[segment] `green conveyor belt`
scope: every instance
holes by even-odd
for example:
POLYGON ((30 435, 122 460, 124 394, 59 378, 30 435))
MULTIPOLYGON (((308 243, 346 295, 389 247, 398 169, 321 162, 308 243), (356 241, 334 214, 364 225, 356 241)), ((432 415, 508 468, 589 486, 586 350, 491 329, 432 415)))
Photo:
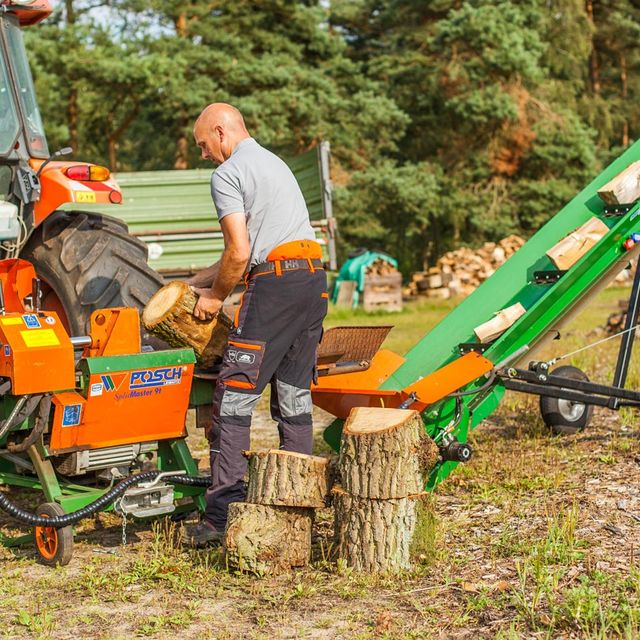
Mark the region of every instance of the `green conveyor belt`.
MULTIPOLYGON (((639 252, 640 244, 629 252, 622 245, 632 232, 640 231, 640 203, 636 203, 621 216, 605 217, 604 205, 596 191, 635 161, 640 160, 640 141, 632 146, 608 167, 548 222, 518 251, 473 293, 463 301, 405 355, 406 362, 382 385, 382 389, 403 389, 419 379, 437 370, 460 355, 458 348, 459 343, 477 342, 472 329, 492 318, 499 311, 519 301, 527 312, 484 352, 484 356, 496 364, 527 345, 532 349, 522 357, 530 360, 533 347, 554 334, 564 320, 614 273, 619 271, 639 252), (532 277, 535 271, 554 270, 555 266, 545 253, 565 236, 594 216, 599 217, 609 228, 608 234, 553 284, 535 284, 532 277)), ((504 394, 504 387, 498 381, 490 388, 462 398, 462 416, 452 434, 461 442, 466 442, 468 432, 495 410, 504 394)), ((436 439, 454 416, 454 399, 448 399, 424 410, 423 417, 427 432, 436 439)), ((458 463, 446 462, 437 466, 429 480, 429 489, 446 477, 458 463)), ((468 391, 483 384, 482 379, 468 386, 468 391)))

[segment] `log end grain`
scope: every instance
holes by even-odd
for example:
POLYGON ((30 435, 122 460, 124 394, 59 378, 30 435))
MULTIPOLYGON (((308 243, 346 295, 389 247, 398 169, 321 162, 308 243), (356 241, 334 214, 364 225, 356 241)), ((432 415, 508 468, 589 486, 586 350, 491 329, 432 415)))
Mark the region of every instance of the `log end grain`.
POLYGON ((146 329, 151 330, 159 323, 164 321, 173 310, 175 306, 185 295, 190 289, 189 285, 185 282, 181 281, 172 281, 158 290, 149 300, 142 314, 142 323, 146 329))
POLYGON ((384 431, 390 431, 402 427, 408 419, 419 414, 415 411, 411 410, 384 408, 365 407, 355 407, 350 413, 343 427, 343 433, 358 435, 374 434, 384 431))

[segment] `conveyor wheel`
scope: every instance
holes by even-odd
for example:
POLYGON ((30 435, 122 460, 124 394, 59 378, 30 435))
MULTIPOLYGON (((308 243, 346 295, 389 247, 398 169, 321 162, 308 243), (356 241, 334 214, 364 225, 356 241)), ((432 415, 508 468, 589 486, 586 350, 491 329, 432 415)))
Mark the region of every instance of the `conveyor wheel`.
MULTIPOLYGON (((45 527, 35 527, 35 543, 40 562, 48 566, 63 566, 69 563, 73 554, 73 535, 72 526, 68 526, 63 528, 45 527)), ((51 503, 45 503, 38 507, 37 514, 42 516, 49 517, 61 515, 65 513, 58 503, 49 502, 51 503)))
MULTIPOLYGON (((584 430, 590 422, 593 411, 593 406, 564 399, 540 396, 540 409, 543 421, 556 435, 569 435, 584 430)), ((581 369, 571 366, 560 366, 550 373, 554 376, 564 377, 575 380, 589 381, 588 377, 581 369)))

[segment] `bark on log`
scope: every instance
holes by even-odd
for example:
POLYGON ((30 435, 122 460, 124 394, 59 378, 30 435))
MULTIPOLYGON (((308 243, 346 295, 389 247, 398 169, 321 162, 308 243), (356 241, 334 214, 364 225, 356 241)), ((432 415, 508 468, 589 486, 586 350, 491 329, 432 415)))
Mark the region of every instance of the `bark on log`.
POLYGON ((359 407, 353 409, 344 425, 338 465, 343 489, 357 497, 373 499, 396 499, 423 492, 426 478, 438 459, 439 452, 436 444, 426 435, 420 413, 411 410, 359 407))
POLYGON ((249 460, 249 478, 246 501, 259 504, 297 507, 320 508, 326 506, 330 489, 329 468, 329 459, 276 449, 262 451, 249 451, 244 453, 249 460))
POLYGON ((232 503, 229 508, 228 521, 223 542, 227 561, 229 566, 245 571, 260 573, 277 573, 308 564, 311 553, 311 535, 314 510, 242 503, 232 503))
POLYGON ((185 282, 173 281, 163 287, 149 300, 142 314, 142 322, 145 328, 174 347, 192 347, 198 362, 204 369, 210 367, 221 359, 227 342, 231 321, 222 311, 211 321, 202 321, 193 316, 193 311, 197 302, 197 297, 185 282))
POLYGON ((351 495, 337 487, 333 488, 333 497, 335 516, 335 527, 338 558, 344 559, 349 566, 357 570, 367 572, 397 572, 410 568, 410 550, 417 519, 416 514, 416 500, 409 497, 395 500, 372 500, 351 495))

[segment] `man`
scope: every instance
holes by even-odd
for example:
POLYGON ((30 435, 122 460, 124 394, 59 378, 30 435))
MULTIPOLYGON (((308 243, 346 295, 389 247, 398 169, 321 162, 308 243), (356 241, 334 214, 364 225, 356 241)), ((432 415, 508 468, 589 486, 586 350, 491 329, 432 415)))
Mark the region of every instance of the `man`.
POLYGON ((212 481, 206 496, 207 505, 203 520, 189 533, 192 544, 203 545, 220 539, 224 531, 229 503, 244 500, 246 493, 244 479, 247 463, 241 451, 249 449, 252 411, 267 384, 271 383, 271 416, 277 421, 281 448, 307 454, 312 450, 312 407, 310 390, 317 346, 322 333, 322 323, 327 310, 326 276, 303 196, 293 174, 282 160, 261 146, 249 135, 240 111, 227 104, 210 104, 201 114, 194 127, 194 137, 204 157, 220 165, 212 176, 211 191, 224 238, 224 250, 218 263, 194 276, 190 282, 199 298, 193 314, 200 319, 211 319, 219 312, 225 299, 243 276, 246 286, 223 359, 214 396, 213 423, 209 433, 212 481))

